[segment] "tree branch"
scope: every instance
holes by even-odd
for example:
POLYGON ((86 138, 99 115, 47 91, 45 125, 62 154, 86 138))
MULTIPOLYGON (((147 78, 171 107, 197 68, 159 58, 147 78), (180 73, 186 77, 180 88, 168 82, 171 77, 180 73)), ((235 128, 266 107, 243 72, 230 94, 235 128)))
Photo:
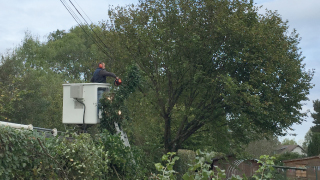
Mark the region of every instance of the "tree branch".
POLYGON ((48 157, 49 157, 57 163, 57 164, 60 168, 64 175, 67 180, 68 178, 66 173, 63 169, 63 168, 58 161, 51 156, 43 146, 43 145, 39 138, 37 138, 38 141, 42 149, 48 157))
POLYGON ((119 180, 121 180, 121 179, 118 174, 114 166, 112 165, 113 168, 119 180))

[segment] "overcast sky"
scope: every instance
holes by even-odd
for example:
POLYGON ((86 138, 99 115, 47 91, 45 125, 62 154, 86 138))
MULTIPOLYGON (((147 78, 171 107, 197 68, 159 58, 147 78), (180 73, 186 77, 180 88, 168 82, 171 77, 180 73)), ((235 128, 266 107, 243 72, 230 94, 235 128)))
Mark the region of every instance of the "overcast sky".
MULTIPOLYGON (((0 54, 6 54, 7 50, 15 47, 19 45, 23 39, 26 31, 28 31, 33 35, 35 35, 42 39, 50 33, 57 30, 68 30, 72 27, 77 25, 76 22, 64 7, 60 0, 30 0, 26 1, 22 0, 2 0, 0 3, 0 54)), ((318 63, 317 55, 316 51, 320 49, 320 35, 319 31, 320 27, 320 0, 254 0, 257 6, 264 5, 259 13, 264 13, 266 8, 270 10, 277 10, 283 19, 289 21, 289 25, 291 30, 295 28, 302 39, 300 45, 303 56, 305 56, 306 69, 315 69, 316 73, 312 82, 316 85, 310 92, 309 97, 310 101, 304 104, 303 111, 309 110, 313 113, 312 100, 320 99, 319 76, 320 63, 318 63)), ((93 23, 97 23, 102 20, 106 20, 108 17, 107 13, 110 6, 124 5, 131 3, 137 4, 139 0, 78 0, 74 1, 80 6, 93 23)), ((289 136, 290 139, 294 138, 298 142, 302 142, 306 133, 312 125, 312 119, 309 114, 308 120, 299 125, 293 125, 293 133, 297 133, 296 137, 289 136)))

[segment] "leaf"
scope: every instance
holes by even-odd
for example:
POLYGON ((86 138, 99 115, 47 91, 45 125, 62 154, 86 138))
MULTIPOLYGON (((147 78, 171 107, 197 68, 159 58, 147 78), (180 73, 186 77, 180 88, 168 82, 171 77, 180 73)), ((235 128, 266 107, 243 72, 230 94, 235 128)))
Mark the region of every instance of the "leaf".
POLYGON ((162 163, 156 163, 155 166, 158 171, 163 171, 161 170, 165 167, 160 164, 162 163))
POLYGON ((185 173, 182 177, 183 180, 194 180, 194 177, 193 176, 186 173, 186 175, 185 173))

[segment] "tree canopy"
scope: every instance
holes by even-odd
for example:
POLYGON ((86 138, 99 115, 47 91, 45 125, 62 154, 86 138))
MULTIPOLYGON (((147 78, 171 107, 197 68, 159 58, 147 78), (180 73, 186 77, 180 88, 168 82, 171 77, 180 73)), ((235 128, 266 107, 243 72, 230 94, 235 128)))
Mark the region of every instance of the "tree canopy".
POLYGON ((148 148, 154 150, 164 148, 168 152, 183 148, 209 147, 217 151, 227 152, 251 141, 273 135, 284 135, 293 124, 302 122, 307 113, 301 112, 302 101, 307 100, 313 72, 306 70, 299 44, 300 39, 296 31, 289 33, 287 22, 283 21, 277 12, 267 11, 264 15, 258 14, 258 8, 246 0, 189 0, 160 0, 154 1, 142 0, 139 4, 125 7, 118 7, 109 10, 110 23, 104 22, 98 25, 72 27, 69 31, 60 30, 50 33, 47 40, 43 43, 27 34, 21 45, 12 54, 1 58, 0 73, 1 93, 0 102, 7 102, 0 105, 0 119, 23 123, 29 123, 48 128, 56 124, 61 126, 62 94, 61 83, 72 82, 88 82, 97 63, 101 61, 106 62, 107 70, 113 72, 120 77, 124 75, 128 65, 135 65, 141 76, 137 92, 130 91, 126 100, 121 101, 128 111, 131 121, 127 123, 128 134, 134 143, 141 145, 149 144, 148 148), (94 29, 106 44, 107 53, 102 52, 92 38, 82 30, 94 29))
POLYGON ((315 113, 311 113, 311 115, 314 120, 313 122, 315 125, 311 127, 305 137, 305 141, 304 145, 308 148, 307 149, 308 156, 315 156, 320 154, 320 102, 319 100, 315 100, 314 102, 313 100, 313 105, 315 113))
POLYGON ((281 142, 281 145, 297 145, 297 142, 293 139, 286 138, 282 140, 284 141, 281 142))
POLYGON ((245 150, 248 154, 254 158, 258 158, 262 155, 274 155, 275 150, 278 148, 281 143, 280 142, 277 137, 273 136, 259 140, 256 140, 249 143, 245 150))
POLYGON ((311 139, 307 147, 307 152, 308 156, 316 156, 320 154, 320 133, 312 133, 311 135, 311 139))
POLYGON ((311 131, 313 132, 317 132, 320 133, 320 102, 319 100, 315 100, 314 102, 313 100, 313 106, 315 113, 311 113, 311 117, 315 120, 313 120, 313 124, 315 124, 315 126, 311 127, 311 131))
POLYGON ((258 15, 258 8, 254 7, 253 2, 239 0, 235 1, 223 0, 179 1, 162 0, 154 1, 144 0, 137 6, 118 7, 109 11, 110 16, 113 23, 110 30, 118 37, 123 54, 129 54, 128 58, 136 63, 142 71, 148 82, 142 91, 153 102, 152 106, 162 119, 164 147, 166 151, 175 151, 183 146, 185 141, 200 130, 210 126, 209 131, 219 131, 230 139, 246 143, 255 138, 260 138, 267 134, 283 135, 286 130, 294 123, 301 123, 306 114, 300 112, 302 106, 301 101, 306 100, 309 90, 312 86, 311 81, 313 73, 305 70, 301 53, 298 46, 299 38, 296 32, 288 33, 288 26, 276 12, 267 11, 264 15, 258 15))
POLYGON ((2 85, 0 89, 1 95, 1 101, 3 102, 0 108, 0 120, 9 121, 16 123, 29 124, 33 124, 34 126, 50 128, 58 128, 62 127, 61 124, 62 92, 61 85, 63 81, 62 77, 58 74, 53 73, 51 70, 42 66, 38 62, 45 64, 44 60, 46 60, 43 49, 43 45, 37 38, 33 37, 27 32, 26 35, 22 42, 22 45, 18 47, 8 56, 2 56, 0 70, 0 81, 2 85))

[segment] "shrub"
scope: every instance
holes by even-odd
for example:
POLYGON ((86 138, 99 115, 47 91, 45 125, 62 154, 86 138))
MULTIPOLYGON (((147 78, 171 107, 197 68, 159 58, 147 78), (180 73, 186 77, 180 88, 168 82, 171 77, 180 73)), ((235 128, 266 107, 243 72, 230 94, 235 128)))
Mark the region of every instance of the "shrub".
POLYGON ((78 135, 75 133, 68 133, 64 136, 47 138, 41 133, 25 130, 19 130, 4 126, 0 126, 0 178, 3 179, 89 179, 142 179, 147 174, 145 169, 136 162, 141 163, 143 154, 136 149, 133 150, 125 146, 118 135, 111 135, 106 131, 100 134, 97 134, 95 138, 86 133, 78 135))

